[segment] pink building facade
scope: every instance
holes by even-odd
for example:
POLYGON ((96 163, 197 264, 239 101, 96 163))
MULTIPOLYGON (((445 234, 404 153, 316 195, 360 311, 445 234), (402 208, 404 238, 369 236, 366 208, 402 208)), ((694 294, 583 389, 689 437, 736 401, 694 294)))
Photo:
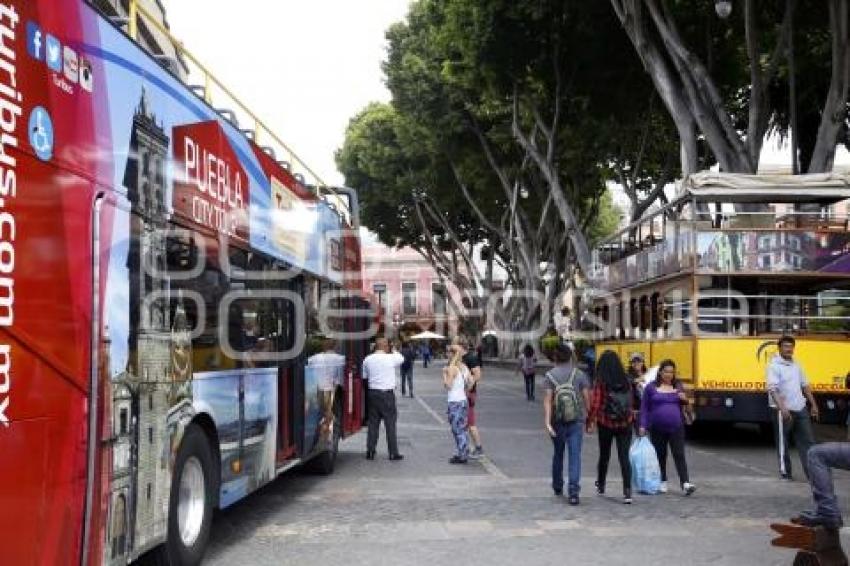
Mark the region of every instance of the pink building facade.
POLYGON ((362 253, 363 281, 363 293, 379 307, 380 325, 378 333, 390 336, 407 335, 428 330, 447 336, 452 336, 457 332, 458 318, 449 304, 448 297, 451 290, 446 288, 433 268, 420 254, 410 248, 394 249, 378 244, 364 246, 362 253))

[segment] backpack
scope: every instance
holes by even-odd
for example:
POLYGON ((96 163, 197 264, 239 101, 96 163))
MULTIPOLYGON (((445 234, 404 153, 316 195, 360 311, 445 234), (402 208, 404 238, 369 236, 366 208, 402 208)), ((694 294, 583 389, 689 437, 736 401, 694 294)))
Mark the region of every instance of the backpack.
POLYGON ((615 422, 627 422, 629 418, 631 410, 632 392, 630 387, 626 387, 621 391, 617 391, 606 388, 606 398, 603 407, 603 413, 608 420, 615 422))
POLYGON ((574 368, 566 382, 559 385, 550 372, 546 372, 546 377, 550 380, 555 387, 554 392, 554 404, 555 412, 554 416, 555 422, 566 423, 577 420, 581 412, 582 402, 578 392, 575 387, 575 378, 578 370, 574 368))

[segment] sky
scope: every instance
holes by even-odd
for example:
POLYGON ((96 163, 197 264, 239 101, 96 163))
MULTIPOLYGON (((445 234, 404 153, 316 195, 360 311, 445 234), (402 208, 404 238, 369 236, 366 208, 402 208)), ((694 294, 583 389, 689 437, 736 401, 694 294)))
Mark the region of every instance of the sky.
POLYGON ((329 185, 343 185, 343 180, 334 163, 334 151, 341 146, 349 119, 371 101, 389 101, 390 95, 385 86, 380 66, 386 55, 385 31, 392 23, 404 19, 410 0, 236 0, 163 0, 172 31, 196 57, 286 143, 329 185))

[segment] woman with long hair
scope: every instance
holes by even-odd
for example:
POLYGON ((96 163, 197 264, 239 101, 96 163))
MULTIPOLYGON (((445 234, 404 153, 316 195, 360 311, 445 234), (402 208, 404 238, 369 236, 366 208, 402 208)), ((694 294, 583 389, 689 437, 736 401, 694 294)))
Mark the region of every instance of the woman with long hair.
POLYGON ((691 495, 697 488, 690 482, 685 454, 685 438, 683 409, 689 402, 676 375, 676 364, 668 358, 660 363, 655 381, 647 385, 643 394, 641 410, 639 435, 644 436, 648 432, 658 458, 661 472, 661 493, 667 493, 667 480, 666 465, 668 446, 672 454, 682 489, 685 495, 691 495))
POLYGON ((629 459, 629 450, 632 434, 633 412, 633 386, 617 354, 610 350, 605 350, 600 357, 596 369, 596 380, 591 396, 591 402, 588 420, 588 432, 592 432, 594 426, 598 427, 599 455, 596 486, 598 494, 603 495, 605 491, 607 471, 611 453, 612 442, 616 441, 618 459, 623 480, 623 501, 627 504, 632 504, 631 489, 631 469, 629 459))
POLYGON ((463 464, 467 463, 469 455, 467 436, 468 405, 467 396, 467 390, 473 385, 473 380, 470 370, 463 362, 463 357, 467 354, 468 344, 464 337, 457 336, 449 347, 450 355, 449 363, 443 371, 443 384, 448 393, 447 398, 448 403, 447 416, 456 445, 456 453, 448 462, 454 464, 463 464))
POLYGON ((537 360, 534 349, 530 344, 526 344, 521 355, 519 357, 519 370, 522 374, 524 378, 526 395, 528 401, 533 401, 535 398, 534 388, 535 390, 535 371, 537 360))

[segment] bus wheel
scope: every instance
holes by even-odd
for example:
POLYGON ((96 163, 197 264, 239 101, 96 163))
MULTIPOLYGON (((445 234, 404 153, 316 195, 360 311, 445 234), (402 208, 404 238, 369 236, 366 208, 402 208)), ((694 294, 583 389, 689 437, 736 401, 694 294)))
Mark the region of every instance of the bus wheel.
POLYGON ((329 475, 333 473, 335 468, 335 463, 338 453, 339 444, 342 437, 342 405, 338 400, 334 408, 334 421, 332 431, 332 436, 329 449, 317 457, 313 469, 318 473, 324 475, 329 475))
POLYGON ((190 425, 187 429, 176 459, 172 481, 169 504, 167 541, 163 549, 164 562, 171 566, 192 566, 200 564, 209 538, 212 516, 213 458, 207 437, 197 425, 190 425))

